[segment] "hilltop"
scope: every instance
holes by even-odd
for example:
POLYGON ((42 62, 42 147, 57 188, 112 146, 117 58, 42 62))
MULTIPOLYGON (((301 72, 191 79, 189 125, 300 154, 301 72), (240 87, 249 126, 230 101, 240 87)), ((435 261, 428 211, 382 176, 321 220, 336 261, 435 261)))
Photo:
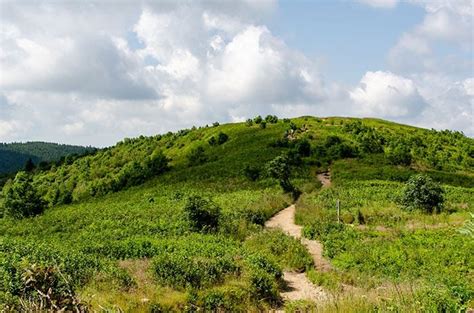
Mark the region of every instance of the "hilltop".
MULTIPOLYGON (((474 208, 474 140, 458 132, 428 130, 376 119, 302 117, 282 120, 270 115, 266 119, 256 118, 243 123, 217 124, 149 137, 125 139, 114 146, 43 169, 35 169, 28 179, 45 205, 41 215, 19 219, 6 216, 0 220, 0 275, 4 278, 0 284, 0 302, 11 308, 20 308, 20 299, 38 300, 44 284, 27 284, 22 277, 53 277, 52 293, 69 308, 80 299, 83 308, 120 308, 126 311, 217 309, 234 311, 285 307, 289 310, 318 308, 323 311, 348 308, 356 311, 387 310, 391 307, 403 311, 423 306, 427 309, 465 309, 473 298, 472 261, 468 252, 474 248, 473 241, 457 232, 474 208), (421 173, 430 177, 443 188, 445 201, 440 214, 429 214, 405 208, 400 201, 402 191, 410 177, 421 173), (325 257, 332 267, 320 272, 302 242, 279 231, 263 229, 265 222, 278 212, 292 203, 296 204, 295 217, 304 237, 322 243, 325 257), (309 301, 285 302, 280 296, 286 287, 283 272, 305 273, 310 281, 334 296, 324 303, 316 304, 309 301), (322 189, 316 174, 330 172, 331 185, 322 189), (341 203, 340 223, 336 223, 335 200, 341 203), (380 286, 385 286, 385 295, 378 293, 380 286), (289 178, 278 176, 288 171, 289 178)), ((4 187, 4 196, 15 187, 13 180, 4 187)))

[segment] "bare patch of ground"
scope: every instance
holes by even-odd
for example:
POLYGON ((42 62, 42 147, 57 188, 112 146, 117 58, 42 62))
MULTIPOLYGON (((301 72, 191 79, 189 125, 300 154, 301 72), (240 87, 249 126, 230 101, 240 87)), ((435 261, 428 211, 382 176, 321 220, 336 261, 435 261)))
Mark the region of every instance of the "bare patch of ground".
MULTIPOLYGON (((317 241, 301 238, 301 234, 302 226, 295 224, 295 205, 292 205, 278 213, 264 224, 267 228, 274 229, 278 228, 295 238, 300 239, 306 247, 313 258, 313 262, 318 270, 329 270, 331 267, 330 263, 322 256, 323 249, 322 244, 317 241)), ((285 270, 283 278, 290 290, 281 293, 284 300, 313 300, 311 301, 321 300, 327 298, 327 295, 320 286, 316 286, 310 282, 305 273, 296 273, 285 270)))
POLYGON ((328 187, 331 185, 331 176, 329 171, 327 172, 326 172, 318 174, 317 175, 318 180, 322 183, 322 186, 323 188, 328 187))

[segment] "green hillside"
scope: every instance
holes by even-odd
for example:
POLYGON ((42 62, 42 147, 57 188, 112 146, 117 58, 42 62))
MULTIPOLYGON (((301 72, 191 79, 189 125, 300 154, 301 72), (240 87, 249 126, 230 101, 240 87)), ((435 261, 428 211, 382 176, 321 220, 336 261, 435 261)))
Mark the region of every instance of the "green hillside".
POLYGON ((70 145, 52 143, 42 142, 27 142, 25 143, 0 143, 0 174, 6 174, 15 172, 24 168, 26 162, 30 159, 37 165, 41 162, 59 161, 60 159, 69 155, 81 155, 95 150, 95 148, 70 145))
POLYGON ((37 304, 47 290, 51 290, 47 306, 55 308, 107 309, 140 312, 215 310, 237 311, 262 310, 284 306, 289 310, 318 310, 324 312, 415 311, 461 311, 474 305, 473 240, 457 231, 474 210, 474 140, 456 132, 427 130, 374 119, 330 118, 303 117, 289 120, 278 120, 270 115, 265 122, 255 121, 196 128, 150 137, 127 139, 110 148, 60 164, 55 164, 48 170, 38 170, 5 184, 0 204, 3 208, 0 229, 0 308, 14 311, 24 307, 26 301, 37 304), (325 273, 315 270, 310 255, 300 242, 278 231, 264 230, 263 223, 277 212, 296 201, 296 223, 303 225, 303 236, 323 242, 325 257, 332 263, 333 269, 325 273), (445 201, 438 213, 428 214, 416 209, 407 209, 400 199, 409 178, 418 173, 428 175, 443 188, 445 201), (332 296, 326 303, 311 303, 307 301, 283 302, 280 293, 284 290, 283 271, 305 272, 309 279, 332 296), (28 179, 44 206, 44 213, 31 217, 12 216, 12 196, 28 179), (282 155, 291 173, 289 181, 274 179, 268 173, 269 162, 282 155), (332 186, 323 189, 315 174, 329 170, 332 177, 332 186), (341 223, 336 223, 335 202, 341 202, 341 223), (288 182, 293 192, 282 192, 288 182), (377 293, 383 286, 385 293, 377 293))

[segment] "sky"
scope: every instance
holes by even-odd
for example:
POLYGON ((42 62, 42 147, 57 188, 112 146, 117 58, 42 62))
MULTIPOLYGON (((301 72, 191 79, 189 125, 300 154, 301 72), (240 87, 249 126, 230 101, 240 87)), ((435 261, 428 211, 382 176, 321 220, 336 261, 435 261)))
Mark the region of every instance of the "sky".
POLYGON ((375 117, 428 128, 457 130, 474 137, 474 56, 473 5, 470 0, 310 0, 132 1, 123 0, 83 1, 0 0, 0 142, 25 141, 46 141, 102 147, 109 146, 126 137, 155 134, 218 122, 238 122, 257 115, 275 114, 281 117, 295 117, 300 115, 375 117))

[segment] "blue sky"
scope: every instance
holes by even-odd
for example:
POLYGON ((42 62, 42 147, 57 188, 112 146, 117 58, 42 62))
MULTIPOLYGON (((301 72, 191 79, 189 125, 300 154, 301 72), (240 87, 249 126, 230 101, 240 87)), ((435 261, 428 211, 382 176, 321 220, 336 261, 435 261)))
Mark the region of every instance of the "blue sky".
POLYGON ((405 3, 401 3, 393 9, 381 9, 350 1, 324 1, 281 1, 275 15, 270 21, 269 26, 272 31, 289 45, 303 51, 307 56, 321 60, 325 76, 331 80, 338 80, 345 83, 355 84, 366 71, 375 70, 387 68, 386 57, 389 50, 396 44, 402 33, 412 28, 423 20, 424 12, 422 8, 405 3))
POLYGON ((458 130, 474 137, 473 4, 471 0, 353 0, 349 1, 229 0, 96 1, 0 0, 0 142, 37 140, 107 147, 124 138, 161 133, 214 122, 237 122, 256 115, 276 114, 281 117, 292 117, 301 115, 375 117, 429 128, 458 130))

